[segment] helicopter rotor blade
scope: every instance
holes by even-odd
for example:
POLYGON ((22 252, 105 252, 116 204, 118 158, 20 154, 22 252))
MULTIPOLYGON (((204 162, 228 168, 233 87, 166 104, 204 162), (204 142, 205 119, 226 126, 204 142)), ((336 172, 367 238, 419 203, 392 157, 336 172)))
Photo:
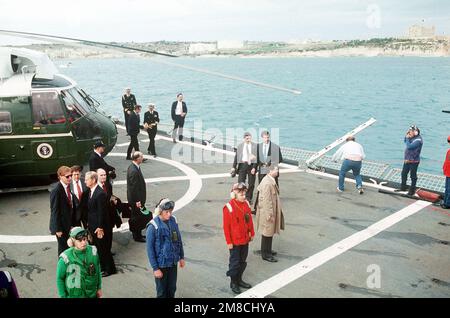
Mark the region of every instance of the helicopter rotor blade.
POLYGON ((17 31, 3 30, 0 29, 0 33, 7 35, 24 36, 31 36, 54 39, 59 39, 73 41, 81 42, 85 44, 97 46, 98 45, 108 46, 111 47, 124 49, 142 52, 152 54, 170 57, 178 57, 171 54, 148 50, 130 47, 122 45, 115 44, 95 41, 81 39, 66 37, 51 35, 35 33, 17 31))
MULTIPOLYGON (((53 41, 56 39, 80 42, 78 43, 70 43, 73 45, 102 46, 111 47, 115 49, 122 49, 136 51, 149 54, 158 55, 169 57, 178 57, 175 55, 137 48, 121 45, 109 43, 93 41, 81 39, 66 37, 44 34, 25 32, 20 31, 2 30, 0 28, 0 34, 16 36, 26 38, 42 40, 45 39, 49 39, 53 41)), ((287 92, 297 95, 301 95, 301 91, 264 83, 239 77, 208 70, 166 61, 152 59, 151 61, 167 65, 181 68, 197 72, 242 82, 266 88, 287 92)), ((62 42, 61 40, 56 42, 62 42)))
POLYGON ((450 113, 450 110, 442 110, 443 113, 450 113))

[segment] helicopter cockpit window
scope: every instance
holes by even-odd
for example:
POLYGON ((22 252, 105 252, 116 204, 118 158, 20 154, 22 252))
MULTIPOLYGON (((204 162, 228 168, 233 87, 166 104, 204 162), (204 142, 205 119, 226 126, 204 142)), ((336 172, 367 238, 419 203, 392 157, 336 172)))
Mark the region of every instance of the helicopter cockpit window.
POLYGON ((86 114, 86 112, 72 96, 71 94, 70 94, 66 91, 61 91, 61 95, 65 104, 67 110, 68 116, 70 122, 73 122, 80 118, 84 115, 86 114))
POLYGON ((85 100, 85 99, 80 93, 77 89, 73 88, 69 90, 69 91, 73 98, 77 100, 77 101, 85 110, 96 111, 95 107, 94 107, 85 100))
POLYGON ((12 132, 11 115, 9 112, 0 112, 0 134, 8 134, 12 132))
POLYGON ((34 125, 37 126, 57 124, 64 124, 66 120, 64 113, 62 109, 58 95, 56 92, 32 92, 32 101, 33 115, 34 125))

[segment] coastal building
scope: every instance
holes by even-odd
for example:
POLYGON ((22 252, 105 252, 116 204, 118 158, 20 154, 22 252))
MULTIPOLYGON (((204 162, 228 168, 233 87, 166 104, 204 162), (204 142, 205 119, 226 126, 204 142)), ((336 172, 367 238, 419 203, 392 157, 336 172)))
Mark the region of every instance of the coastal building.
POLYGON ((209 42, 211 43, 191 43, 189 46, 189 54, 197 54, 208 53, 212 53, 217 51, 217 43, 213 43, 209 42))
POLYGON ((220 50, 240 49, 244 48, 244 41, 234 40, 221 40, 217 42, 217 48, 220 50))
POLYGON ((428 27, 423 25, 416 25, 409 26, 408 33, 409 38, 433 38, 435 35, 435 26, 428 27))

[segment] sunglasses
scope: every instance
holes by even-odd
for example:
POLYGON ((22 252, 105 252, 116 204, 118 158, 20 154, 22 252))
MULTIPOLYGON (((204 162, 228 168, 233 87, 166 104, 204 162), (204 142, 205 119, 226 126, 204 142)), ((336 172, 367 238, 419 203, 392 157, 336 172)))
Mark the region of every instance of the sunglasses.
POLYGON ((68 178, 72 178, 72 177, 71 173, 70 175, 66 175, 63 177, 68 178))
POLYGON ((167 202, 162 205, 160 205, 160 209, 163 211, 171 210, 173 209, 175 205, 174 201, 169 201, 167 202))

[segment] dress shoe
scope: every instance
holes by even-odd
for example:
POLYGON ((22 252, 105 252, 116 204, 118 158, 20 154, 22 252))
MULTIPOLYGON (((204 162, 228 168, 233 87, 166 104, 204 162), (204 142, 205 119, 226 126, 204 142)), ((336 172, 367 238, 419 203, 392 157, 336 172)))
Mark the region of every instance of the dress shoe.
POLYGON ((135 240, 133 241, 140 242, 146 242, 146 239, 143 237, 138 237, 133 239, 135 240))
POLYGON ((104 271, 101 273, 102 277, 107 277, 111 275, 110 273, 104 271))
POLYGON ((132 160, 131 157, 126 157, 126 160, 132 160))
POLYGON ((272 250, 271 252, 272 256, 276 256, 277 254, 277 252, 272 250))
POLYGON ((241 291, 238 284, 233 282, 231 282, 230 287, 232 291, 236 294, 240 294, 241 292, 241 291))
POLYGON ((143 162, 145 162, 149 160, 147 158, 143 158, 143 162))
POLYGON ((242 279, 238 282, 238 286, 241 287, 248 289, 252 287, 252 285, 248 283, 244 282, 242 279))
POLYGON ((262 257, 263 260, 270 262, 278 262, 278 260, 272 256, 268 256, 270 257, 262 257))

